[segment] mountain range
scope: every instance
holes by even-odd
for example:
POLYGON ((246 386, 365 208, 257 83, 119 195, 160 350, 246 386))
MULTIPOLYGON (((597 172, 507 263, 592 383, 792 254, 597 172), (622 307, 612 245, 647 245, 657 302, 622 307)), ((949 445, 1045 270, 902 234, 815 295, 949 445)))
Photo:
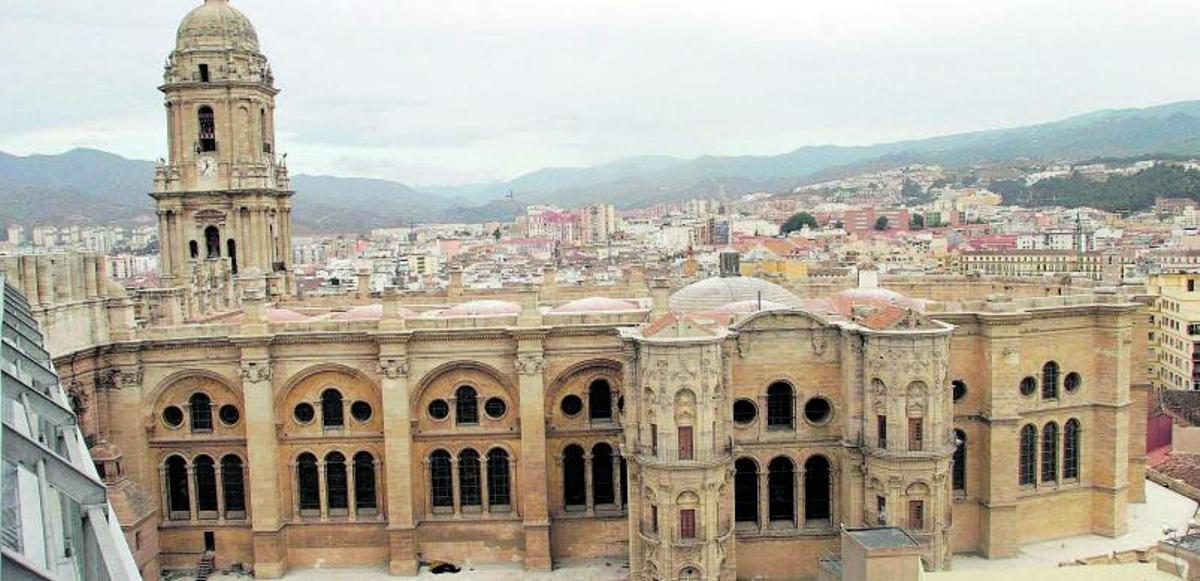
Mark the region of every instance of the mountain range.
MULTIPOLYGON (((604 201, 625 209, 693 198, 735 198, 749 192, 779 192, 824 178, 917 163, 934 163, 952 167, 980 164, 1009 164, 1143 156, 1153 154, 1200 155, 1200 101, 1188 101, 1137 109, 1104 110, 1042 124, 862 146, 811 145, 774 156, 706 156, 690 159, 662 156, 639 156, 590 167, 546 168, 503 182, 415 188, 390 180, 296 174, 291 183, 297 194, 294 218, 297 232, 361 232, 371 228, 418 222, 452 222, 511 218, 528 204, 552 204, 571 207, 604 201)), ((0 152, 0 225, 46 223, 153 223, 152 203, 145 193, 151 191, 154 164, 92 149, 74 149, 58 155, 14 156, 0 152)))

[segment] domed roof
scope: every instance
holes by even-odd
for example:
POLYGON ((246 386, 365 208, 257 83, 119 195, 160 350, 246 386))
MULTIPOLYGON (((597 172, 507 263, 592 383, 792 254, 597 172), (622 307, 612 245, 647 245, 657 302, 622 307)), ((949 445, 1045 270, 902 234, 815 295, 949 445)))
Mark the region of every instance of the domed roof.
MULTIPOLYGON (((371 305, 359 306, 353 307, 344 312, 337 313, 330 318, 334 320, 344 320, 348 321, 363 320, 378 320, 382 318, 383 312, 383 304, 373 304, 371 305)), ((401 318, 408 318, 417 315, 413 311, 404 307, 398 307, 398 313, 401 318)))
POLYGON ((767 300, 760 301, 755 299, 729 303, 716 308, 713 312, 721 313, 736 314, 754 313, 759 311, 784 309, 789 308, 785 305, 767 300))
POLYGON ((640 309, 638 305, 630 301, 604 297, 589 297, 569 302, 554 308, 549 312, 559 314, 571 314, 586 313, 632 311, 640 309))
POLYGON ((177 32, 177 51, 204 49, 224 49, 229 48, 255 52, 260 51, 256 31, 247 17, 230 5, 228 0, 205 0, 204 4, 191 11, 182 21, 177 32))
POLYGON ((799 299, 781 286, 759 278, 737 276, 735 277, 718 277, 710 278, 693 283, 672 294, 669 300, 669 308, 674 311, 693 312, 712 311, 727 304, 744 301, 761 301, 775 303, 788 307, 799 306, 799 299))
POLYGON ((442 316, 494 316, 515 315, 519 314, 521 309, 519 305, 510 302, 497 300, 478 300, 460 304, 446 309, 439 314, 442 316))

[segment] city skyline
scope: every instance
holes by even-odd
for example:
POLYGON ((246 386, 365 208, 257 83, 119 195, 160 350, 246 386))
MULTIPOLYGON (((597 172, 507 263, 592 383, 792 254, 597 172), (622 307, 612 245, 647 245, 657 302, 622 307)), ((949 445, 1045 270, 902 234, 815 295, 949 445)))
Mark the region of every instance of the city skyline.
MULTIPOLYGON (((1042 122, 1103 108, 1152 105, 1200 95, 1186 71, 1188 42, 1195 37, 1200 7, 1176 1, 1152 13, 1119 2, 961 6, 932 1, 902 8, 867 2, 817 8, 768 4, 749 10, 691 3, 686 11, 674 4, 580 3, 569 7, 514 3, 501 8, 468 3, 446 6, 304 2, 270 3, 241 0, 233 3, 263 25, 263 41, 289 100, 280 110, 281 146, 299 172, 394 179, 415 185, 509 178, 544 166, 589 165, 635 155, 770 154, 818 143, 861 144, 1042 122)), ((160 95, 155 91, 163 53, 173 42, 173 19, 196 2, 178 0, 149 6, 114 1, 98 14, 79 2, 0 8, 0 17, 19 25, 0 43, 14 58, 0 77, 7 85, 69 91, 80 98, 44 100, 38 91, 16 91, 1 98, 0 150, 18 154, 55 153, 77 146, 97 147, 144 160, 163 155, 160 95)))

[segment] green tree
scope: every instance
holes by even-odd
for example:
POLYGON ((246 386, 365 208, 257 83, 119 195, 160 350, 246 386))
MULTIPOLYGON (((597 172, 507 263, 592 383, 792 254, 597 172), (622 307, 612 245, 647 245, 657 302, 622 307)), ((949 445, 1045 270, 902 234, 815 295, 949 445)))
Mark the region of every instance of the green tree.
POLYGON ((910 224, 910 228, 914 230, 919 230, 925 228, 925 219, 923 215, 919 214, 915 214, 911 216, 910 224))
POLYGON ((791 216, 781 227, 781 232, 786 235, 794 231, 798 231, 806 226, 813 231, 818 228, 818 223, 814 216, 806 212, 800 212, 791 216))
POLYGON ((922 200, 925 196, 925 191, 919 184, 909 179, 905 179, 902 187, 901 194, 903 200, 910 201, 922 200))
POLYGON ((887 230, 889 225, 889 219, 885 216, 881 216, 876 219, 874 226, 874 230, 881 231, 887 230))

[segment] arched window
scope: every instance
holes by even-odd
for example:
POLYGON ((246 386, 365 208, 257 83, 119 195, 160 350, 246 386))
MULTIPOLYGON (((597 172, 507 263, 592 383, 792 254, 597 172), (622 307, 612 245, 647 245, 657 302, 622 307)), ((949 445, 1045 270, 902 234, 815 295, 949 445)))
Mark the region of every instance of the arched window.
POLYGON ((475 389, 469 386, 461 386, 455 391, 456 421, 457 424, 478 424, 478 409, 477 394, 475 389))
POLYGON ((794 426, 794 420, 793 391, 791 385, 783 382, 778 382, 769 386, 767 393, 767 427, 786 427, 790 428, 794 426))
POLYGON ((1057 452, 1058 440, 1058 427, 1056 423, 1050 422, 1043 427, 1041 453, 1042 453, 1041 464, 1041 480, 1044 482, 1053 482, 1058 480, 1058 456, 1057 452))
POLYGON ((1050 361, 1044 364, 1042 372, 1042 395, 1043 399, 1056 399, 1058 396, 1059 382, 1059 366, 1055 361, 1050 361))
POLYGON ((621 502, 622 506, 627 506, 629 498, 628 487, 628 479, 627 464, 624 456, 619 456, 619 480, 621 495, 621 502))
POLYGON ((459 463, 460 507, 476 507, 482 504, 481 490, 481 470, 479 453, 472 449, 466 449, 460 452, 459 463))
POLYGON ((231 263, 231 270, 232 274, 238 274, 238 267, 236 249, 236 241, 230 238, 227 242, 227 255, 230 259, 231 263))
POLYGON ((453 507, 453 493, 451 456, 446 450, 437 450, 430 454, 429 466, 431 482, 430 488, 432 507, 453 507))
POLYGON ((967 441, 964 431, 955 429, 954 431, 955 439, 955 448, 953 456, 952 477, 952 490, 957 491, 966 491, 966 463, 967 441))
POLYGON ((299 507, 302 515, 318 513, 320 508, 319 478, 317 459, 312 453, 304 453, 297 458, 297 472, 299 507))
POLYGON ((191 431, 202 432, 212 431, 212 418, 211 399, 204 393, 196 392, 189 399, 191 418, 191 431))
POLYGON ((592 475, 593 501, 594 505, 615 504, 615 499, 613 452, 612 447, 605 443, 597 443, 592 450, 592 475))
POLYGON ((590 384, 588 394, 589 418, 593 420, 602 419, 612 419, 612 400, 611 391, 608 381, 601 379, 597 379, 590 384))
POLYGON ((214 460, 210 456, 200 455, 193 460, 193 472, 195 480, 195 486, 197 501, 197 508, 202 518, 215 518, 218 507, 217 502, 217 493, 215 466, 214 460))
POLYGON ((243 462, 238 456, 230 454, 223 457, 221 461, 221 470, 224 501, 224 507, 227 518, 233 517, 240 518, 245 517, 245 500, 243 462))
POLYGON ((356 453, 353 460, 355 499, 355 509, 358 514, 374 514, 377 510, 376 485, 376 479, 374 459, 370 453, 364 451, 356 453))
POLYGON ((781 456, 772 460, 768 466, 768 497, 769 505, 768 516, 770 521, 794 521, 795 507, 794 464, 789 458, 781 456))
POLYGON ((198 243, 194 240, 189 240, 189 252, 190 258, 195 259, 199 257, 198 243))
POLYGON ((831 468, 829 460, 822 456, 817 455, 809 458, 804 465, 804 507, 806 524, 816 521, 831 521, 831 468))
POLYGON ((1079 437, 1080 427, 1078 420, 1074 419, 1070 419, 1064 424, 1063 461, 1063 480, 1079 479, 1079 465, 1080 443, 1079 437))
POLYGON ((168 504, 170 513, 169 518, 175 520, 185 520, 190 519, 190 504, 188 478, 186 461, 181 456, 170 456, 166 462, 166 472, 168 504))
POLYGON ((754 460, 747 458, 740 458, 735 463, 734 489, 735 499, 735 521, 756 523, 758 519, 758 467, 754 460))
POLYGON ((260 109, 260 138, 262 142, 262 151, 268 154, 272 152, 272 146, 270 138, 270 134, 268 120, 265 108, 260 109))
POLYGON ((337 389, 330 388, 322 392, 321 397, 322 425, 326 428, 340 428, 344 426, 344 419, 343 398, 341 393, 337 389))
POLYGON ((511 500, 509 466, 509 457, 507 451, 501 448, 494 448, 487 453, 487 471, 488 499, 489 507, 493 510, 511 505, 511 500))
POLYGON ((1036 470, 1035 466, 1037 449, 1037 429, 1033 424, 1028 424, 1021 428, 1020 436, 1019 459, 1019 485, 1036 485, 1036 470))
POLYGON ((325 456, 325 464, 327 499, 327 505, 330 515, 344 515, 348 513, 348 487, 345 456, 339 452, 331 452, 325 456))
POLYGON ((563 451, 563 487, 564 505, 569 508, 573 506, 578 507, 586 504, 586 494, 585 471, 584 452, 583 448, 577 445, 570 445, 563 451))
POLYGON ((681 569, 679 577, 680 581, 700 581, 702 577, 698 569, 692 566, 688 566, 681 569))
POLYGON ((219 258, 221 251, 220 236, 219 229, 215 226, 207 226, 204 231, 207 258, 212 259, 219 258))
POLYGON ((198 126, 198 137, 197 150, 200 152, 212 152, 217 150, 217 143, 215 133, 215 123, 213 110, 210 106, 205 105, 200 107, 197 112, 198 126))

